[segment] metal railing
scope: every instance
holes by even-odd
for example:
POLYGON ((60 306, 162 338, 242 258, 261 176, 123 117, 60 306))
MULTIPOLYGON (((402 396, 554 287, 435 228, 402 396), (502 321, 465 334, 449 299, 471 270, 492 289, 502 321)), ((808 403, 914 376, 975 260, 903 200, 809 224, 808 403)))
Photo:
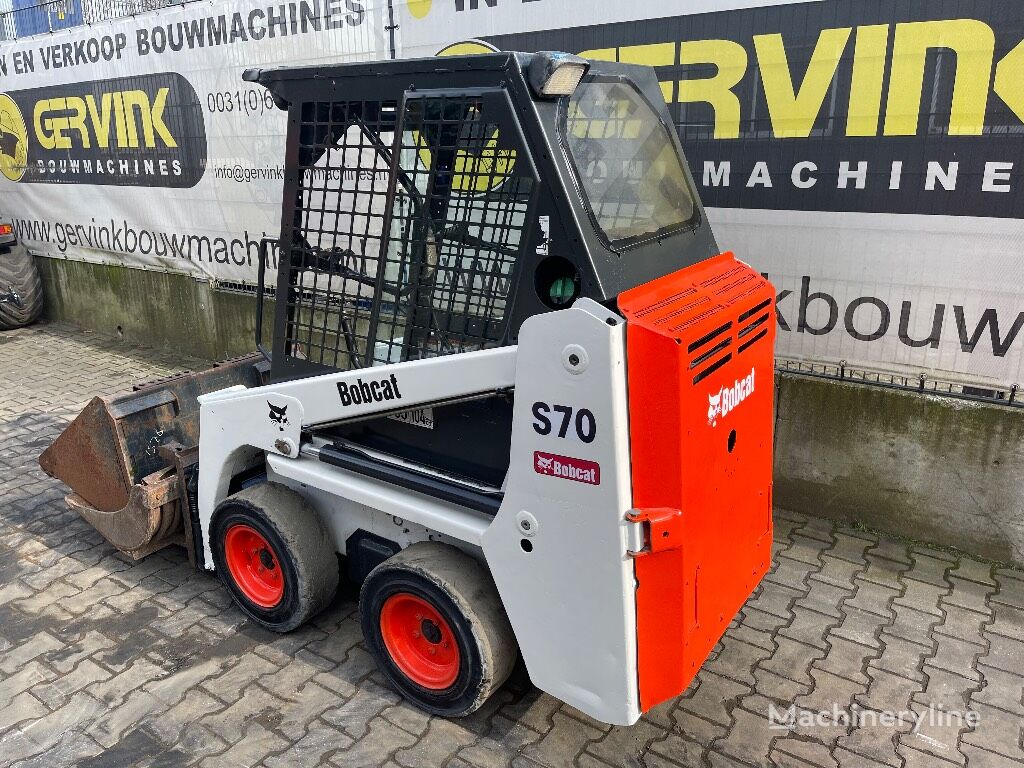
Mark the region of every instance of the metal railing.
POLYGON ((61 30, 118 18, 127 17, 176 5, 181 5, 198 0, 45 0, 28 4, 19 3, 15 0, 0 0, 0 40, 10 40, 46 34, 61 30))
POLYGON ((824 378, 925 394, 992 403, 1012 407, 1024 407, 1024 398, 1019 397, 1019 384, 986 387, 935 377, 930 377, 923 373, 915 375, 891 373, 849 367, 844 360, 837 364, 785 359, 777 359, 777 371, 820 378, 824 378))

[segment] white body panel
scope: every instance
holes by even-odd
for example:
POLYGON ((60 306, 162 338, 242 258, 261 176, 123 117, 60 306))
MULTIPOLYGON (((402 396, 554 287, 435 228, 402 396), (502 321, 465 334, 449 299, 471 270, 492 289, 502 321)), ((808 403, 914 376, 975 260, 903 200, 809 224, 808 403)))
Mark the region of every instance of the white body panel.
POLYGON ((623 520, 631 505, 624 320, 585 298, 568 310, 533 317, 524 324, 520 333, 510 465, 506 494, 498 515, 483 536, 484 552, 535 685, 604 722, 630 725, 639 718, 634 570, 627 552, 631 526, 623 520), (535 452, 599 464, 598 484, 538 473, 535 452), (559 437, 563 414, 551 412, 551 433, 539 435, 532 410, 535 403, 573 407, 565 437, 559 437), (591 443, 583 442, 575 426, 581 408, 593 413, 595 428, 591 443), (574 353, 580 361, 580 373, 570 372, 567 358, 574 353), (529 540, 533 550, 525 553, 520 542, 529 540), (522 529, 523 519, 530 521, 528 536, 522 529))
POLYGON ((264 451, 269 479, 295 488, 320 513, 340 553, 355 530, 367 530, 404 546, 427 539, 451 543, 487 561, 535 685, 605 723, 631 724, 639 718, 634 574, 628 551, 637 547, 635 526, 624 521, 631 504, 624 320, 585 298, 571 309, 535 316, 522 325, 519 346, 332 374, 250 389, 233 388, 201 397, 199 514, 206 567, 212 567, 209 531, 214 509, 226 497, 232 476, 264 451), (300 447, 302 428, 514 387, 516 394, 510 464, 504 500, 495 518, 317 460, 314 447, 300 447), (338 384, 350 386, 359 381, 396 381, 401 399, 345 405, 339 395, 338 384), (537 402, 555 408, 547 435, 538 433, 533 414, 537 402), (559 474, 558 457, 579 464, 559 474), (552 462, 537 464, 535 451, 554 457, 552 462), (563 426, 559 405, 574 409, 563 426))

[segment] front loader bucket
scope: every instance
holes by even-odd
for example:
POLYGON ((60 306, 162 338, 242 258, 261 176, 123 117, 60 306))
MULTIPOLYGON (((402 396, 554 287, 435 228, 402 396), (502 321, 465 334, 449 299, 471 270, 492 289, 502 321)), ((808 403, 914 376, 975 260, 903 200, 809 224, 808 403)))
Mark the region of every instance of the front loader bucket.
POLYGON ((66 497, 66 504, 92 525, 114 546, 135 559, 139 559, 170 544, 185 544, 184 531, 182 524, 180 482, 176 468, 168 468, 159 471, 131 487, 127 503, 123 508, 110 512, 98 510, 87 503, 82 496, 72 493, 66 497))
POLYGON ((238 385, 250 387, 263 385, 268 367, 261 355, 255 354, 222 363, 200 373, 185 373, 135 387, 134 392, 110 398, 96 397, 39 458, 39 464, 47 474, 67 484, 74 492, 65 500, 117 548, 137 559, 170 543, 185 543, 180 502, 182 478, 168 455, 183 455, 199 444, 199 395, 238 385))

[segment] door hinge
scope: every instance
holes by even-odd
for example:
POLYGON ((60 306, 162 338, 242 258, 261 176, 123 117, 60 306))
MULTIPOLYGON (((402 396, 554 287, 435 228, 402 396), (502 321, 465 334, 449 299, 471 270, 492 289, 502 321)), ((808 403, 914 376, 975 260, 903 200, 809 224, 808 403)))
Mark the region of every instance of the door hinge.
POLYGON ((628 554, 632 557, 636 557, 681 548, 683 543, 682 511, 674 508, 651 508, 649 509, 632 509, 626 515, 626 521, 637 524, 640 531, 638 549, 629 549, 628 554))

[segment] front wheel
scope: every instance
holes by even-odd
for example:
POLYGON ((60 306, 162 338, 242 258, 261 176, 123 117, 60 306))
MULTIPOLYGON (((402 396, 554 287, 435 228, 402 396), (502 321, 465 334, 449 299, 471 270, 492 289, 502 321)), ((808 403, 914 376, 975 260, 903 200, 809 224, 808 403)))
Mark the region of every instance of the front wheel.
POLYGON ((361 588, 360 607, 363 636, 384 675, 408 700, 429 713, 449 717, 465 716, 478 709, 512 672, 518 653, 513 632, 490 574, 479 562, 453 547, 432 542, 416 543, 377 566, 369 575, 361 588))
POLYGON ((225 499, 215 510, 210 536, 215 568, 237 605, 254 621, 273 631, 285 632, 296 628, 325 608, 333 599, 338 585, 339 573, 333 544, 320 518, 299 494, 279 484, 266 482, 245 489, 225 499))

